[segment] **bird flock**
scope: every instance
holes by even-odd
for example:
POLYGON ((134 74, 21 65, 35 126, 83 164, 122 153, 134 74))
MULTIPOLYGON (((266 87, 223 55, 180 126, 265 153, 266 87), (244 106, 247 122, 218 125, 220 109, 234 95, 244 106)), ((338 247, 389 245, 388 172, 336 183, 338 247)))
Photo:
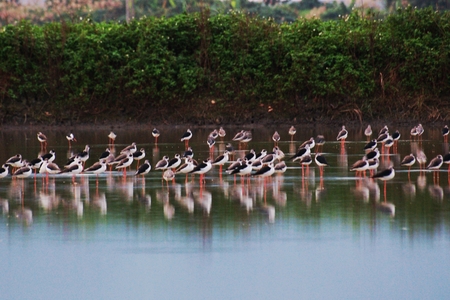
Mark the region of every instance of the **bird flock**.
MULTIPOLYGON (((213 150, 217 139, 224 141, 227 132, 221 127, 212 131, 207 137, 206 142, 210 150, 210 157, 200 162, 195 161, 193 149, 188 144, 194 133, 189 129, 180 137, 180 141, 185 143, 185 152, 177 154, 172 158, 166 155, 154 165, 154 170, 162 172, 162 178, 166 181, 174 181, 177 174, 186 174, 186 181, 189 174, 200 174, 200 184, 205 183, 205 176, 215 165, 220 168, 219 174, 239 175, 243 178, 258 177, 267 178, 276 173, 284 173, 288 168, 286 162, 297 162, 301 167, 303 176, 313 161, 318 166, 321 178, 328 163, 322 151, 326 138, 322 135, 312 137, 301 144, 294 154, 285 159, 287 155, 278 147, 281 140, 279 132, 275 131, 271 137, 274 143, 272 151, 262 149, 259 153, 253 149, 247 150, 248 143, 252 140, 252 131, 246 130, 238 131, 226 146, 224 152, 213 158, 213 150), (238 143, 239 151, 244 154, 234 160, 235 150, 231 142, 238 143), (315 147, 316 153, 311 152, 315 147)), ((140 164, 146 155, 144 147, 139 149, 134 142, 121 150, 116 157, 109 148, 114 145, 117 135, 111 131, 108 135, 108 142, 109 146, 92 165, 86 168, 86 163, 90 157, 90 146, 86 145, 84 150, 70 157, 62 168, 55 163, 56 154, 54 150, 46 151, 48 144, 47 137, 41 132, 36 133, 43 154, 32 160, 28 160, 17 154, 8 159, 0 169, 0 179, 10 175, 14 178, 26 178, 38 173, 45 174, 48 179, 49 174, 71 174, 75 181, 75 175, 83 173, 98 175, 114 168, 117 171, 122 171, 125 177, 133 162, 137 161, 135 176, 144 176, 153 169, 148 159, 140 164)), ((392 163, 384 170, 377 172, 380 165, 380 158, 384 154, 389 154, 391 147, 395 152, 401 135, 397 129, 391 134, 387 126, 382 127, 378 132, 377 138, 371 138, 376 135, 369 124, 364 131, 367 141, 363 149, 364 153, 361 158, 352 164, 349 170, 355 172, 357 177, 365 177, 368 170, 370 178, 386 181, 395 177, 395 171, 392 163)), ((435 171, 434 179, 438 180, 438 170, 445 164, 450 164, 450 154, 438 155, 431 160, 426 167, 427 158, 422 150, 418 149, 413 153, 405 155, 399 166, 408 168, 408 179, 411 168, 418 162, 421 171, 426 169, 435 171)), ((410 139, 420 142, 424 131, 423 125, 419 124, 410 130, 410 139)), ((343 147, 348 137, 348 131, 344 125, 335 138, 343 147)), ((156 146, 161 133, 155 127, 151 132, 156 146)), ((73 133, 66 135, 69 148, 77 141, 73 133)), ((292 142, 297 131, 293 125, 287 130, 292 142)), ((448 141, 449 128, 445 125, 442 131, 444 141, 448 141)))

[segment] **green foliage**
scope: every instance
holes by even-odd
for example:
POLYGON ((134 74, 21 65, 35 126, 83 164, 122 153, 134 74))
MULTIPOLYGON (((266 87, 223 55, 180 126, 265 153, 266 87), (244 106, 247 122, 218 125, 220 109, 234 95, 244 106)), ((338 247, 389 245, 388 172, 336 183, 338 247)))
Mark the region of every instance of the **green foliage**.
POLYGON ((447 74, 450 63, 450 25, 448 13, 408 8, 398 10, 384 19, 378 19, 375 14, 362 15, 358 10, 333 22, 301 18, 289 24, 279 24, 273 19, 235 12, 211 15, 208 11, 192 14, 181 14, 171 18, 144 17, 125 24, 119 22, 99 23, 86 19, 76 22, 49 23, 42 26, 35 26, 26 21, 4 27, 0 32, 0 118, 5 121, 31 119, 44 122, 60 122, 113 116, 124 119, 149 117, 157 121, 189 120, 242 119, 248 121, 258 118, 293 118, 350 117, 361 116, 375 118, 384 115, 387 108, 407 116, 424 113, 429 118, 445 118, 450 115, 447 102, 436 99, 444 99, 450 93, 450 82, 447 74))

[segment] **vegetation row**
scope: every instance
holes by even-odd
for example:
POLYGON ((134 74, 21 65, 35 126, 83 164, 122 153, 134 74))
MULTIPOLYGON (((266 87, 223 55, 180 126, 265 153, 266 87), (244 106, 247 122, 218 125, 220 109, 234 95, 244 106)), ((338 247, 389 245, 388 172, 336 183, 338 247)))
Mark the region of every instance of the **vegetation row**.
POLYGON ((72 22, 49 23, 39 26, 24 22, 0 28, 0 122, 5 123, 29 123, 108 122, 133 120, 160 123, 258 122, 264 120, 275 122, 380 119, 394 118, 398 121, 414 118, 430 121, 450 118, 449 96, 450 92, 450 14, 429 9, 416 9, 409 7, 378 20, 375 15, 354 12, 335 21, 328 21, 300 19, 288 24, 279 24, 270 19, 239 13, 212 15, 206 10, 199 13, 178 15, 170 18, 142 18, 129 23, 111 22, 96 23, 88 19, 72 22))

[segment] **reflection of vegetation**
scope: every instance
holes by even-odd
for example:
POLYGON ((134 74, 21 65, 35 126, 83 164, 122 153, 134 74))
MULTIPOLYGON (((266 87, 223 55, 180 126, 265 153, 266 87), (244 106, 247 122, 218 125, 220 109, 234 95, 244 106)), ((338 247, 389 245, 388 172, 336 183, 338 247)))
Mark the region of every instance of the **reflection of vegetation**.
POLYGON ((261 18, 239 13, 211 15, 206 11, 195 14, 182 14, 172 18, 143 18, 129 23, 95 23, 88 19, 75 23, 52 23, 41 26, 33 26, 28 22, 6 27, 0 35, 0 101, 2 116, 5 120, 31 118, 43 121, 88 118, 119 112, 121 116, 137 118, 147 116, 157 120, 185 117, 182 121, 215 120, 217 116, 247 120, 266 117, 267 111, 276 111, 274 118, 305 118, 380 117, 395 112, 397 118, 417 117, 419 113, 426 119, 437 119, 450 117, 448 104, 443 99, 450 94, 448 75, 450 37, 448 27, 450 15, 429 9, 419 10, 408 8, 379 21, 374 14, 362 16, 356 12, 337 21, 326 21, 301 19, 290 24, 279 25, 271 18, 261 18), (171 110, 164 112, 170 103, 188 111, 175 113, 171 110))
POLYGON ((350 7, 348 7, 342 2, 337 3, 339 2, 334 1, 334 2, 326 4, 326 11, 320 17, 324 20, 330 20, 337 19, 341 16, 344 16, 350 14, 352 9, 354 5, 355 0, 350 7))
MULTIPOLYGON (((279 22, 287 21, 292 22, 303 16, 307 15, 312 10, 320 7, 324 9, 313 12, 318 15, 329 9, 327 20, 333 16, 342 15, 350 11, 343 3, 325 4, 316 0, 307 0, 282 4, 277 0, 261 2, 251 2, 247 0, 232 0, 228 1, 212 0, 195 1, 191 0, 156 0, 152 1, 142 0, 135 0, 130 13, 138 19, 145 16, 170 17, 187 12, 192 13, 198 12, 207 7, 213 14, 229 12, 231 10, 239 10, 243 12, 272 18, 279 22)), ((15 2, 0 2, 1 11, 0 18, 0 24, 6 24, 23 19, 30 20, 34 23, 39 23, 62 20, 71 20, 88 17, 93 21, 125 20, 125 0, 83 0, 73 1, 47 0, 41 5, 21 5, 15 2)))

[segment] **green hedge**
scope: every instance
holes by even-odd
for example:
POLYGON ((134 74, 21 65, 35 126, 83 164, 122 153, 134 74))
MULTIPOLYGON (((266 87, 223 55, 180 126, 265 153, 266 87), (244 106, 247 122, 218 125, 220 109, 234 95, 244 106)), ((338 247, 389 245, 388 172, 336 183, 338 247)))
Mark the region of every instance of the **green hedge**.
POLYGON ((248 122, 266 118, 276 121, 306 120, 380 119, 395 116, 398 121, 421 117, 427 120, 448 119, 450 115, 448 69, 450 65, 450 13, 407 8, 390 15, 382 20, 373 15, 362 16, 356 12, 337 21, 326 21, 301 19, 289 24, 278 24, 272 20, 239 13, 211 16, 207 11, 196 14, 184 14, 169 18, 143 18, 127 24, 117 23, 96 23, 86 20, 75 23, 52 23, 41 26, 34 26, 27 22, 0 28, 0 117, 3 122, 42 122, 53 123, 96 120, 148 120, 154 122, 211 122, 234 121, 248 122))

